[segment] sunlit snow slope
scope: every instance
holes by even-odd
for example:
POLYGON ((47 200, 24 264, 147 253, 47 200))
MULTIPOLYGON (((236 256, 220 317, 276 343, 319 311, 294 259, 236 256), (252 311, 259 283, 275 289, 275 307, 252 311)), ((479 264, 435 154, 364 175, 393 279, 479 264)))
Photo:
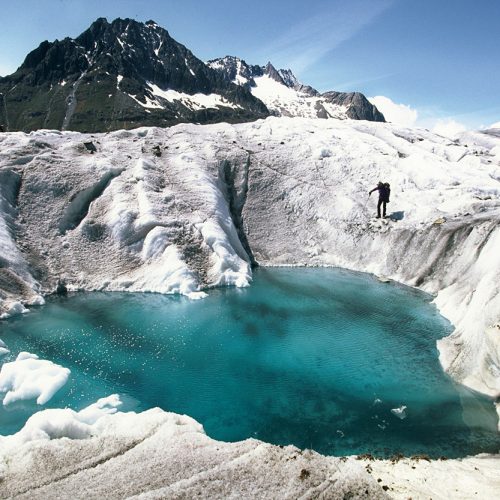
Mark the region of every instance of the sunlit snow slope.
POLYGON ((148 128, 93 135, 44 131, 0 134, 0 246, 0 314, 22 313, 25 304, 40 302, 42 294, 54 291, 60 279, 71 289, 84 289, 177 292, 200 298, 208 287, 229 284, 244 286, 250 282, 252 261, 267 265, 291 264, 336 265, 383 275, 437 294, 435 303, 457 328, 453 335, 439 343, 442 365, 460 382, 493 396, 500 395, 500 252, 500 139, 493 132, 467 133, 456 143, 421 129, 404 129, 389 124, 358 121, 271 118, 250 124, 182 125, 167 129, 148 128), (390 220, 374 220, 376 199, 367 195, 380 179, 391 183, 390 220))

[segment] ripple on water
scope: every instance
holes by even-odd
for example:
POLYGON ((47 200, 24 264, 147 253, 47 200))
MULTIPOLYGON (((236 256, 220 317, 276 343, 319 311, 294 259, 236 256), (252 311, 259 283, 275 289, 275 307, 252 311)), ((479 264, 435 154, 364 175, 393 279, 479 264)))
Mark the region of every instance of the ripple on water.
MULTIPOLYGON (((1 323, 1 337, 8 345, 14 358, 19 351, 28 351, 72 369, 70 380, 45 407, 69 406, 77 410, 110 393, 120 393, 127 409, 140 410, 158 406, 166 410, 189 414, 201 422, 210 437, 230 441, 253 437, 277 444, 291 444, 329 454, 373 453, 382 456, 397 453, 455 457, 482 452, 497 452, 500 446, 496 426, 496 415, 491 400, 454 384, 439 368, 435 340, 451 332, 450 324, 440 316, 425 294, 396 284, 383 284, 369 275, 334 269, 257 269, 251 288, 214 290, 206 300, 192 301, 185 298, 147 294, 91 293, 47 300, 47 305, 23 317, 1 323), (406 406, 405 412, 391 411, 406 406)), ((33 412, 41 409, 31 402, 20 402, 0 408, 0 433, 5 434, 16 432, 33 412)))

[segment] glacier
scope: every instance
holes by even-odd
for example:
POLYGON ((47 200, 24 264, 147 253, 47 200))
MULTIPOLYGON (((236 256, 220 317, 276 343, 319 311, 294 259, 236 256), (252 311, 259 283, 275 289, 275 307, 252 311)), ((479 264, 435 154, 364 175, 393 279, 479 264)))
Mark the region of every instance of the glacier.
POLYGON ((203 125, 183 124, 168 129, 148 128, 97 134, 42 130, 29 133, 0 133, 0 318, 27 311, 63 283, 68 290, 138 291, 181 294, 200 299, 214 286, 249 286, 254 265, 338 266, 405 283, 431 293, 440 312, 455 325, 453 334, 437 343, 443 368, 458 382, 497 399, 500 395, 500 228, 500 138, 494 130, 463 133, 453 141, 422 129, 365 121, 272 117, 252 123, 203 125), (376 199, 367 195, 379 180, 391 183, 392 194, 387 219, 375 219, 376 199))

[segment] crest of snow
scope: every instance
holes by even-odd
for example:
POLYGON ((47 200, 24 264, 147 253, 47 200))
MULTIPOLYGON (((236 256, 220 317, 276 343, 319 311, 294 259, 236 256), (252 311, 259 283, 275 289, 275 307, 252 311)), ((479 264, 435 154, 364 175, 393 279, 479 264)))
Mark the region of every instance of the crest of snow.
POLYGON ((117 83, 116 88, 119 89, 120 84, 123 79, 123 76, 121 75, 117 75, 117 83))
POLYGON ((239 287, 248 286, 251 280, 251 270, 246 253, 242 246, 222 191, 217 181, 205 169, 201 167, 203 159, 194 152, 182 155, 173 161, 177 168, 185 171, 186 179, 198 197, 207 200, 212 209, 210 218, 206 218, 195 224, 201 235, 204 242, 213 253, 213 264, 208 273, 217 276, 215 285, 235 285, 239 287))
POLYGON ((432 129, 433 132, 440 135, 450 138, 454 138, 457 135, 461 133, 466 131, 466 127, 462 124, 452 119, 446 120, 438 120, 432 129))
POLYGON ((135 95, 127 94, 130 98, 134 100, 136 103, 145 108, 154 109, 163 109, 163 106, 158 102, 149 98, 146 94, 144 97, 146 102, 144 103, 138 99, 135 95))
POLYGON ((496 128, 500 129, 500 121, 498 122, 496 122, 490 125, 489 128, 496 128))
POLYGON ((414 126, 418 117, 418 113, 417 110, 413 109, 408 105, 395 103, 390 98, 383 96, 368 97, 368 99, 384 116, 387 121, 399 125, 409 127, 414 126))
POLYGON ((312 97, 288 87, 277 81, 267 75, 254 78, 256 86, 251 88, 252 94, 264 102, 269 109, 281 116, 312 118, 316 118, 318 114, 317 106, 320 105, 328 114, 331 118, 345 118, 346 108, 326 102, 322 97, 312 97))
POLYGON ((116 39, 120 45, 123 50, 124 48, 124 43, 122 41, 118 36, 116 39))
MULTIPOLYGON (((47 440, 64 438, 75 439, 84 439, 96 434, 105 430, 105 417, 115 414, 122 403, 116 394, 101 399, 78 412, 68 408, 64 409, 48 409, 35 413, 29 418, 24 426, 18 433, 8 436, 0 436, 0 458, 4 458, 4 454, 32 441, 47 440)), ((119 434, 119 424, 116 430, 119 434)))
POLYGON ((3 400, 3 406, 19 400, 23 400, 36 399, 37 404, 42 405, 49 401, 58 390, 65 385, 70 374, 70 370, 47 360, 40 360, 36 355, 25 352, 21 352, 15 361, 6 363, 1 367, 0 374, 0 392, 6 392, 5 396, 3 400))

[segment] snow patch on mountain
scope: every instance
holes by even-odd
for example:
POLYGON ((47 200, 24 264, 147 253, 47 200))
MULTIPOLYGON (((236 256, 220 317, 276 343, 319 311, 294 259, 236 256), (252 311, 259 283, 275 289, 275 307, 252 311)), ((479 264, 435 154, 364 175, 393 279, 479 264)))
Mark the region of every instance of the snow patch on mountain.
POLYGON ((208 61, 207 65, 221 74, 226 80, 244 87, 250 90, 252 94, 263 102, 271 113, 276 116, 315 118, 356 119, 363 119, 377 121, 384 121, 384 117, 378 111, 361 93, 326 92, 322 94, 310 86, 301 84, 289 68, 277 70, 269 61, 266 66, 249 65, 244 61, 234 56, 227 56, 223 58, 208 61))
POLYGON ((252 94, 256 97, 263 101, 271 112, 278 116, 313 118, 328 118, 347 119, 346 115, 347 107, 333 104, 320 97, 315 97, 286 86, 267 75, 254 78, 254 82, 255 86, 251 87, 252 94))
MULTIPOLYGON (((242 109, 240 106, 230 102, 219 94, 208 94, 197 93, 192 95, 176 91, 171 89, 165 90, 150 82, 146 82, 149 87, 154 98, 160 98, 172 103, 178 101, 185 106, 193 110, 198 110, 210 108, 216 108, 221 106, 236 109, 242 109)), ((157 100, 154 104, 161 107, 157 100)))

